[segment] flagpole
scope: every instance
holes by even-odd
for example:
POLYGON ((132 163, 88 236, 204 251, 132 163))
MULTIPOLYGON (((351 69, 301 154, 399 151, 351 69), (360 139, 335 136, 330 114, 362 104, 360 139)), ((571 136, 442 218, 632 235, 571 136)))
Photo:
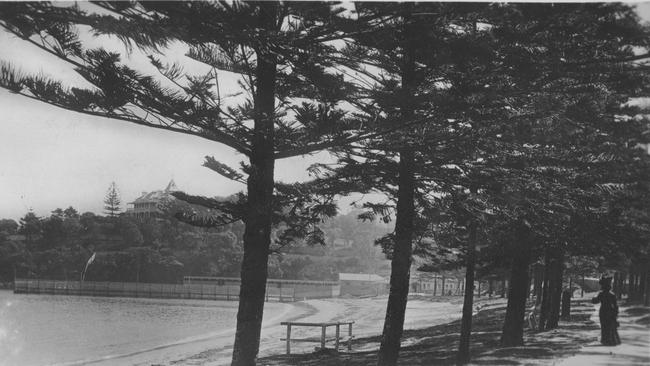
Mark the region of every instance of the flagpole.
POLYGON ((94 261, 96 254, 96 252, 94 252, 88 260, 83 271, 82 272, 81 277, 81 281, 82 283, 85 279, 85 274, 90 264, 94 261))

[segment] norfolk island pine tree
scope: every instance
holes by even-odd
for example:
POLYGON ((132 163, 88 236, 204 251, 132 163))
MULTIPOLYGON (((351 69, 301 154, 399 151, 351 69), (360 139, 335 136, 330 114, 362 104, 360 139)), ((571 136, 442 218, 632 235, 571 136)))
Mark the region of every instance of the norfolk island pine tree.
MULTIPOLYGON (((528 116, 524 116, 516 115, 522 113, 522 111, 526 111, 527 108, 525 108, 526 103, 530 103, 530 98, 527 100, 523 97, 520 103, 523 103, 522 107, 518 108, 521 110, 513 112, 513 116, 512 120, 516 120, 519 119, 524 120, 528 116)), ((517 311, 518 315, 513 318, 517 318, 516 322, 518 325, 514 328, 519 328, 523 327, 523 315, 524 315, 523 311, 517 311), (521 318, 520 321, 518 318, 521 318)), ((521 150, 521 145, 526 143, 524 142, 526 141, 516 141, 517 147, 516 144, 512 150, 513 155, 514 154, 520 154, 521 150)), ((524 67, 525 63, 523 63, 524 65, 518 67, 514 72, 519 72, 519 77, 525 76, 527 72, 531 71, 530 70, 530 69, 527 70, 525 66, 524 67)), ((513 303, 509 305, 509 309, 513 309, 515 305, 514 301, 521 303, 521 300, 525 301, 525 295, 524 297, 518 296, 514 296, 513 298, 512 296, 513 303)), ((531 176, 528 181, 529 182, 524 181, 522 182, 523 186, 521 187, 525 187, 525 184, 527 184, 541 178, 539 174, 535 175, 537 176, 531 176)), ((573 152, 574 156, 573 159, 577 159, 580 154, 583 154, 593 153, 593 151, 590 151, 592 152, 582 150, 578 153, 573 152)), ((530 64, 533 65, 535 64, 533 58, 539 56, 536 56, 531 53, 525 57, 529 57, 530 64)), ((532 85, 532 83, 529 87, 531 91, 536 91, 536 89, 539 94, 540 93, 538 85, 532 85)), ((527 267, 526 260, 522 261, 513 261, 513 263, 523 263, 522 269, 523 267, 525 272, 527 267)), ((517 64, 517 60, 515 59, 511 59, 511 64, 508 66, 518 66, 517 64)), ((525 48, 529 45, 524 42, 522 42, 517 45, 519 45, 525 49, 525 48)), ((519 304, 515 307, 523 309, 523 303, 519 304)), ((506 333, 510 333, 510 332, 506 330, 510 328, 508 327, 504 327, 504 334, 506 333)), ((534 209, 533 208, 533 212, 538 210, 542 208, 544 206, 539 206, 538 208, 534 209)), ((498 18, 493 19, 493 20, 495 24, 498 23, 498 18)), ((537 117, 543 122, 543 119, 541 114, 537 117)), ((534 160, 536 159, 532 157, 528 157, 530 161, 536 161, 534 160)), ((513 127, 508 127, 507 123, 506 122, 505 129, 511 128, 513 127)), ((543 128, 543 123, 537 123, 538 124, 543 128)), ((578 49, 574 49, 574 51, 580 51, 580 48, 576 48, 578 49)), ((552 112, 554 110, 549 108, 548 112, 552 112)), ((528 282, 526 281, 521 281, 524 285, 528 282)), ((558 154, 556 152, 551 151, 547 153, 554 153, 558 154)), ((588 71, 583 73, 583 75, 588 74, 588 71)), ((516 89, 512 91, 514 92, 518 91, 516 89)), ((540 156, 536 158, 537 159, 541 158, 541 156, 540 156)), ((635 55, 634 59, 638 59, 635 55)), ((550 157, 546 156, 547 160, 550 157)), ((577 11, 579 15, 579 8, 577 11)), ((557 91, 555 91, 555 93, 560 93, 557 91)), ((514 319, 511 317, 509 317, 509 319, 514 319)), ((513 58, 513 55, 509 57, 513 58)), ((530 224, 527 224, 523 226, 526 226, 530 224)), ((508 320, 506 324, 509 324, 508 320)), ((586 157, 583 155, 582 158, 586 157)), ((518 333, 520 332, 516 332, 514 333, 518 333)), ((516 335, 515 338, 517 338, 516 335)), ((505 121, 508 122, 510 121, 505 121)), ((526 159, 521 159, 524 160, 526 159)), ((569 159, 564 159, 567 160, 569 159)), ((519 270, 518 273, 520 272, 519 270)), ((524 333, 519 333, 522 334, 524 333)))
MULTIPOLYGON (((68 87, 59 81, 39 76, 23 75, 11 65, 2 64, 2 87, 22 95, 70 110, 201 137, 227 146, 248 158, 240 178, 245 180, 247 187, 243 218, 246 227, 244 235, 244 257, 241 269, 242 280, 232 365, 253 365, 257 357, 263 309, 274 202, 274 161, 279 159, 311 153, 363 138, 363 133, 338 111, 337 104, 346 88, 341 77, 326 70, 333 65, 326 55, 336 55, 336 49, 327 43, 343 36, 335 26, 341 10, 329 3, 151 3, 98 3, 109 15, 92 14, 75 7, 55 7, 45 3, 2 4, 1 26, 26 42, 68 62, 92 85, 91 89, 68 87), (134 44, 139 50, 149 51, 151 63, 160 71, 160 77, 146 76, 120 62, 121 54, 100 49, 85 49, 77 34, 77 25, 89 26, 93 33, 114 35, 123 40, 129 50, 134 44), (188 44, 187 57, 211 67, 204 75, 186 77, 181 65, 164 63, 157 52, 174 42, 188 44), (240 106, 225 107, 217 85, 219 73, 241 73, 241 85, 250 96, 240 106), (301 104, 294 101, 301 97, 309 99, 301 104)), ((205 165, 231 178, 236 170, 208 158, 205 165)), ((215 203, 201 198, 179 195, 195 202, 215 203)))

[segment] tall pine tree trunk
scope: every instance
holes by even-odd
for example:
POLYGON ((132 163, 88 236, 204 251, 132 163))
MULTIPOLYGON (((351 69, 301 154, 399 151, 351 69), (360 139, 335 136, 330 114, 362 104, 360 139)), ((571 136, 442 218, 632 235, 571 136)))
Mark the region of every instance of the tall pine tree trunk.
POLYGON ((515 236, 520 240, 514 244, 511 268, 510 283, 506 313, 500 342, 502 346, 507 347, 519 346, 523 345, 523 334, 526 304, 528 291, 527 287, 529 283, 528 279, 531 248, 531 241, 530 229, 522 224, 518 231, 519 235, 515 236))
POLYGON ((560 319, 561 301, 563 282, 563 273, 564 267, 563 258, 563 254, 558 250, 554 259, 550 288, 550 292, 551 296, 549 314, 545 330, 557 328, 560 319))
POLYGON ((534 274, 534 288, 535 304, 536 306, 541 304, 542 299, 543 277, 544 271, 543 273, 544 267, 539 264, 535 264, 533 272, 534 274))
POLYGON ((628 297, 628 301, 633 300, 635 295, 634 289, 635 273, 633 266, 634 265, 630 265, 628 279, 628 292, 627 290, 628 297))
POLYGON ((639 296, 639 302, 643 302, 645 304, 646 293, 648 289, 648 270, 647 268, 643 268, 639 273, 639 292, 638 290, 639 296))
MULTIPOLYGON (((470 340, 472 323, 473 303, 473 296, 475 269, 476 245, 477 232, 476 221, 472 220, 469 233, 466 264, 466 273, 465 282, 467 283, 464 294, 464 302, 462 312, 460 339, 459 347, 457 355, 457 364, 467 364, 470 360, 470 340)), ((490 284, 492 283, 490 279, 490 284)))
MULTIPOLYGON (((256 72, 255 116, 250 163, 250 174, 247 181, 248 193, 244 237, 244 254, 241 269, 241 282, 235 339, 232 360, 232 366, 250 366, 255 365, 259 349, 260 335, 263 315, 270 243, 272 206, 274 183, 274 120, 275 98, 276 64, 275 56, 270 54, 262 55, 258 52, 256 72)), ((267 29, 275 27, 276 3, 261 4, 259 18, 261 25, 267 29)))
POLYGON ((396 218, 395 240, 391 265, 390 290, 378 361, 378 365, 396 365, 399 352, 408 295, 412 246, 412 235, 414 224, 414 156, 412 150, 405 149, 400 152, 398 198, 396 218))
POLYGON ((645 286, 643 290, 644 297, 643 298, 643 304, 646 306, 650 306, 650 278, 648 278, 648 274, 650 274, 650 271, 648 271, 647 267, 650 263, 646 262, 645 278, 646 278, 645 282, 645 286))
POLYGON ((538 328, 539 331, 544 331, 547 323, 550 312, 551 302, 550 289, 552 266, 550 251, 551 250, 547 248, 545 251, 544 264, 541 305, 539 317, 538 328))
POLYGON ((552 329, 557 327, 560 315, 562 284, 563 259, 559 248, 547 248, 545 256, 545 260, 544 281, 542 299, 542 305, 539 318, 539 325, 538 329, 541 331, 552 329))
POLYGON ((621 299, 623 294, 625 290, 624 287, 625 273, 624 273, 620 271, 616 271, 614 275, 614 287, 613 291, 617 299, 621 299))
MULTIPOLYGON (((401 148, 399 165, 395 233, 395 239, 391 264, 390 289, 380 348, 378 354, 378 366, 396 365, 397 363, 403 330, 404 319, 408 296, 412 248, 412 237, 414 228, 415 208, 414 196, 415 190, 415 155, 413 150, 408 146, 409 142, 405 141, 406 147, 401 148)), ((401 100, 401 116, 404 122, 412 121, 414 115, 414 110, 412 104, 415 85, 415 69, 414 48, 411 44, 411 35, 406 25, 404 52, 401 79, 402 77, 401 100)))

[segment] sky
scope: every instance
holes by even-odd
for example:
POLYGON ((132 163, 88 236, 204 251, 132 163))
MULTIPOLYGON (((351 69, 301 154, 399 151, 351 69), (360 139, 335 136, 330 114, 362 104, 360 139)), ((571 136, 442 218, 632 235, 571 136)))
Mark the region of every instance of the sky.
MULTIPOLYGON (((102 213, 104 198, 111 182, 115 182, 122 198, 122 210, 143 192, 164 189, 172 178, 179 189, 191 194, 209 196, 225 196, 244 190, 244 185, 227 179, 202 166, 204 156, 209 155, 224 163, 236 168, 246 157, 220 144, 196 137, 137 125, 121 121, 87 115, 62 109, 17 95, 0 88, 0 218, 18 219, 30 210, 41 216, 47 216, 53 209, 71 206, 81 212, 102 213)), ((0 59, 28 74, 43 74, 72 86, 88 87, 87 82, 73 71, 69 65, 4 31, 0 31, 0 59)), ((286 182, 303 181, 309 177, 305 169, 313 163, 327 158, 327 154, 312 155, 276 161, 276 180, 286 182)), ((143 54, 136 50, 127 55, 122 44, 114 38, 83 37, 84 43, 120 51, 126 56, 125 63, 154 76, 157 72, 143 54)), ((164 58, 171 62, 183 59, 187 72, 198 74, 205 71, 207 67, 184 58, 184 47, 172 47, 164 58)), ((235 75, 223 72, 219 80, 224 94, 238 89, 235 75)))
MULTIPOLYGON (((0 88, 0 218, 18 219, 30 210, 41 216, 47 216, 53 209, 71 206, 82 212, 102 213, 103 201, 110 183, 115 182, 120 192, 124 208, 143 192, 164 189, 172 178, 178 188, 188 193, 209 196, 224 196, 243 190, 244 185, 229 180, 201 166, 204 156, 209 155, 235 168, 244 157, 223 145, 196 137, 134 125, 126 122, 91 116, 69 111, 23 97, 0 88)), ((8 61, 25 72, 45 74, 73 85, 84 86, 85 82, 71 70, 70 66, 52 56, 46 55, 5 32, 0 31, 0 60, 8 61)), ((311 163, 326 160, 328 155, 322 153, 314 156, 286 159, 276 162, 277 180, 287 182, 300 181, 309 178, 305 170, 311 163)), ((126 63, 154 71, 142 55, 135 51, 129 57, 126 63)), ((87 39, 108 48, 120 49, 121 44, 114 39, 87 39)), ((639 12, 643 19, 650 20, 650 2, 638 3, 639 12)), ((231 75, 224 75, 223 86, 226 90, 233 88, 237 81, 231 75)), ((172 60, 184 57, 182 47, 176 47, 167 56, 172 60)), ((190 65, 197 72, 201 72, 200 65, 190 65)))

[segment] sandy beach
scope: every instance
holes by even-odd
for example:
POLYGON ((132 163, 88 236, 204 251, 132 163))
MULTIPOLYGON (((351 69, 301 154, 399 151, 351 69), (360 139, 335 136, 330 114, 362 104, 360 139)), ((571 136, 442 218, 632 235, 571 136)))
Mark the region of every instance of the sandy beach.
MULTIPOLYGON (((355 337, 364 337, 381 334, 386 308, 387 296, 381 297, 360 299, 350 298, 311 300, 285 304, 286 308, 280 315, 264 320, 261 336, 260 357, 284 353, 286 344, 279 339, 285 336, 286 327, 279 325, 283 321, 293 321, 316 322, 354 320, 353 333, 355 337)), ((140 353, 94 363, 96 365, 137 365, 141 366, 158 365, 200 365, 213 366, 226 365, 230 363, 234 330, 228 329, 208 336, 186 340, 173 344, 165 345, 140 353)), ((405 329, 417 329, 450 322, 460 318, 462 304, 456 299, 452 302, 436 302, 418 299, 408 301, 405 322, 405 329)), ((320 335, 320 330, 315 328, 294 328, 291 333, 297 337, 316 336, 320 335)), ((291 352, 304 353, 312 351, 317 344, 293 343, 291 352)), ((364 344, 364 349, 378 348, 378 344, 364 344)), ((327 330, 334 333, 334 327, 327 330)))

